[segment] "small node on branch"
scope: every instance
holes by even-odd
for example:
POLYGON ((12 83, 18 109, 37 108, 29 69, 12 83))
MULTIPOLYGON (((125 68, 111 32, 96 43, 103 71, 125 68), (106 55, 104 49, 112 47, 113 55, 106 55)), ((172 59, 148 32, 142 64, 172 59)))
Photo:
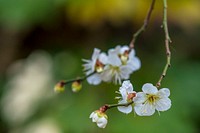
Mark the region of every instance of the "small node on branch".
POLYGON ((106 112, 107 109, 109 108, 108 105, 103 105, 105 106, 100 107, 99 111, 103 113, 106 112))
POLYGON ((171 52, 168 51, 167 53, 166 51, 166 55, 169 56, 171 55, 171 52))
POLYGON ((131 48, 129 49, 134 49, 134 45, 132 41, 129 46, 131 48))
POLYGON ((159 81, 156 85, 157 89, 158 88, 162 85, 161 84, 159 81))

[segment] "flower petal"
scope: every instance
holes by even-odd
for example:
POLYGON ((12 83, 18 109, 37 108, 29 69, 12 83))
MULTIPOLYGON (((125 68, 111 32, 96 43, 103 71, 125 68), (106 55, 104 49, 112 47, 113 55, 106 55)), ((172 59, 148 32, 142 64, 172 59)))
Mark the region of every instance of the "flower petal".
POLYGON ((94 116, 95 112, 92 112, 89 117, 90 118, 92 118, 94 116))
POLYGON ((159 111, 164 111, 168 110, 171 106, 171 100, 168 98, 163 98, 159 100, 156 102, 156 109, 159 111))
POLYGON ((128 96, 126 89, 122 87, 120 87, 119 91, 122 96, 123 99, 126 100, 127 100, 127 96, 128 96))
POLYGON ((130 105, 126 107, 125 106, 121 106, 117 107, 119 111, 123 113, 128 114, 132 112, 132 106, 130 105))
POLYGON ((106 65, 105 68, 105 70, 100 74, 103 81, 108 82, 110 82, 112 79, 112 75, 113 77, 112 72, 112 68, 111 70, 110 66, 106 65))
POLYGON ((158 93, 159 97, 160 97, 164 98, 165 96, 165 98, 170 96, 170 90, 167 88, 163 88, 159 90, 158 93))
POLYGON ((133 49, 132 48, 130 54, 129 52, 129 57, 130 59, 134 57, 135 57, 135 50, 133 49))
POLYGON ((111 54, 116 54, 116 55, 120 53, 121 46, 117 45, 119 46, 117 46, 114 48, 109 50, 108 52, 109 56, 111 54))
POLYGON ((108 121, 107 120, 105 117, 100 117, 102 118, 99 118, 97 122, 97 126, 100 128, 105 128, 107 124, 108 121))
POLYGON ((154 84, 148 83, 147 83, 143 85, 142 89, 144 93, 149 94, 155 94, 159 91, 158 90, 155 86, 152 85, 154 84))
POLYGON ((122 87, 119 88, 124 88, 129 94, 129 92, 133 92, 133 87, 129 80, 125 80, 127 81, 123 81, 122 87))
POLYGON ((106 54, 105 53, 101 53, 99 56, 99 61, 103 63, 104 65, 108 63, 108 58, 106 54))
MULTIPOLYGON (((120 112, 127 114, 131 112, 132 112, 132 105, 130 105, 126 107, 124 106, 119 106, 117 107, 120 112)), ((122 100, 118 103, 120 104, 123 103, 127 103, 127 101, 126 100, 122 100)))
POLYGON ((145 103, 147 104, 139 104, 134 106, 134 107, 136 114, 138 114, 140 116, 150 116, 154 114, 155 112, 155 106, 154 106, 151 104, 145 103))
POLYGON ((92 56, 92 60, 96 60, 98 57, 100 53, 100 49, 95 48, 92 56))
POLYGON ((122 64, 120 59, 117 54, 109 54, 108 59, 108 63, 113 66, 120 66, 122 64))
POLYGON ((127 46, 122 46, 120 49, 120 54, 124 54, 125 51, 129 50, 129 47, 127 46))
POLYGON ((92 112, 90 116, 91 119, 92 117, 92 122, 97 122, 97 121, 99 118, 96 112, 92 112))
POLYGON ((128 67, 130 66, 124 65, 122 66, 120 66, 120 73, 121 79, 129 79, 130 75, 132 72, 132 68, 128 67))
POLYGON ((89 84, 97 85, 101 83, 101 76, 97 73, 95 74, 94 74, 88 77, 87 80, 89 84))
POLYGON ((138 92, 137 94, 136 92, 136 97, 133 98, 134 103, 136 104, 140 104, 144 103, 147 99, 147 97, 145 93, 143 92, 138 92))
POLYGON ((137 57, 132 57, 134 58, 130 58, 128 61, 127 65, 131 66, 132 71, 136 71, 136 70, 140 69, 141 65, 141 62, 139 58, 137 57))

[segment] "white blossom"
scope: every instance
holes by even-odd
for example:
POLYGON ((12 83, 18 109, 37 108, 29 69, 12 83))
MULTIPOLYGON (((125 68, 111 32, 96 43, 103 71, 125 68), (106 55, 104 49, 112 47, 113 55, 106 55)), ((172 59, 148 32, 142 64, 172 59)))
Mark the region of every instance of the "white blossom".
POLYGON ((98 109, 97 111, 92 112, 89 117, 90 118, 92 119, 92 122, 96 122, 98 127, 101 128, 105 128, 107 124, 108 121, 107 120, 108 118, 106 114, 102 112, 101 113, 98 109))
POLYGON ((125 79, 129 79, 131 73, 139 69, 141 65, 140 60, 136 57, 135 56, 135 52, 133 49, 129 50, 131 49, 127 46, 122 46, 124 47, 118 46, 114 49, 110 49, 108 53, 108 57, 107 64, 103 73, 102 72, 103 81, 107 82, 111 82, 112 80, 116 85, 117 83, 121 84, 121 80, 125 79))
POLYGON ((138 114, 140 116, 149 116, 154 114, 155 112, 155 110, 160 111, 164 111, 168 110, 171 106, 171 100, 168 98, 170 94, 170 90, 167 88, 163 88, 159 90, 156 87, 149 83, 145 83, 142 88, 143 92, 138 92, 135 98, 133 99, 135 104, 134 108, 137 115, 138 114))
POLYGON ((101 75, 100 75, 103 71, 104 70, 104 66, 107 62, 107 55, 104 53, 100 53, 100 50, 96 48, 95 47, 91 60, 88 60, 84 59, 82 60, 86 63, 84 65, 83 63, 84 71, 86 71, 86 75, 88 75, 92 74, 92 75, 87 78, 87 81, 91 84, 96 85, 101 83, 102 79, 101 75), (92 73, 96 72, 97 73, 93 74, 92 73))
MULTIPOLYGON (((122 99, 117 103, 120 104, 127 103, 132 101, 134 96, 136 93, 137 92, 133 91, 133 87, 129 80, 125 81, 124 81, 122 85, 119 90, 119 91, 122 96, 122 99)), ((132 105, 128 105, 130 106, 119 106, 117 107, 119 111, 124 113, 127 114, 131 112, 132 112, 132 105)))

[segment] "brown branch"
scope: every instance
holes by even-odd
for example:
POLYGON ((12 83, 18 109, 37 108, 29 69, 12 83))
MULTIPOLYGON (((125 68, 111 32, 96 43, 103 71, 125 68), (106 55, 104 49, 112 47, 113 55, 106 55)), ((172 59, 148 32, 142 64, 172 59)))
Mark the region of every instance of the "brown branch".
POLYGON ((76 81, 82 82, 83 81, 87 78, 95 74, 97 72, 94 72, 90 74, 85 76, 72 79, 68 80, 64 80, 62 81, 63 85, 65 85, 73 82, 76 81))
POLYGON ((103 106, 99 108, 101 109, 98 109, 102 112, 105 112, 109 109, 120 106, 122 106, 126 107, 134 103, 132 102, 134 101, 130 101, 130 102, 118 104, 106 104, 103 106))
POLYGON ((134 34, 132 39, 129 45, 129 46, 131 49, 134 48, 135 43, 138 36, 144 31, 145 31, 148 25, 152 12, 154 8, 155 2, 155 0, 152 0, 152 1, 151 5, 149 9, 146 17, 143 24, 139 30, 135 33, 134 34))
POLYGON ((163 26, 165 34, 165 41, 166 57, 167 59, 165 60, 167 60, 162 73, 157 83, 156 84, 157 87, 160 87, 161 85, 161 83, 163 79, 166 75, 168 69, 171 65, 171 54, 169 46, 169 43, 171 43, 171 39, 170 39, 168 30, 167 17, 167 0, 163 0, 164 9, 163 10, 163 26))

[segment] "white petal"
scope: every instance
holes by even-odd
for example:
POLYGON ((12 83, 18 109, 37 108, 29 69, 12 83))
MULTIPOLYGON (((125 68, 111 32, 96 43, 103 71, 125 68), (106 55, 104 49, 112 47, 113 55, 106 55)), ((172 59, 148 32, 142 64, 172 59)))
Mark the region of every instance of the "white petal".
POLYGON ((87 70, 92 69, 93 65, 92 67, 93 63, 94 62, 90 61, 89 62, 82 65, 84 68, 84 70, 87 70))
POLYGON ((129 79, 131 72, 132 74, 132 69, 126 65, 127 66, 124 65, 120 67, 120 75, 122 79, 129 79))
MULTIPOLYGON (((83 64, 84 70, 86 71, 91 71, 91 73, 95 71, 95 66, 96 60, 91 60, 93 61, 88 61, 88 63, 83 64)), ((91 74, 89 72, 87 73, 91 74)))
POLYGON ((92 122, 97 122, 97 121, 99 118, 96 112, 93 112, 90 116, 91 119, 92 117, 92 122))
POLYGON ((121 46, 120 53, 120 54, 124 54, 125 51, 130 49, 129 48, 128 46, 123 46, 122 48, 121 46))
MULTIPOLYGON (((132 112, 132 105, 130 105, 126 107, 124 106, 119 106, 117 107, 120 112, 127 114, 132 112)), ((119 103, 119 104, 123 103, 127 103, 127 101, 123 100, 122 99, 119 103)))
POLYGON ((149 103, 145 104, 139 104, 134 106, 134 107, 136 114, 138 114, 140 116, 149 116, 154 114, 155 112, 155 106, 154 106, 151 104, 147 104, 149 103))
POLYGON ((108 63, 108 57, 105 53, 101 53, 99 56, 99 61, 103 63, 104 65, 108 63))
POLYGON ((159 111, 164 111, 168 110, 171 106, 171 100, 168 98, 164 98, 159 100, 156 102, 156 109, 159 111))
POLYGON ((92 112, 89 117, 90 118, 92 118, 94 116, 95 112, 92 112))
POLYGON ((138 104, 134 105, 134 110, 137 115, 142 116, 141 109, 143 106, 142 104, 138 104))
POLYGON ((123 99, 126 100, 127 100, 127 96, 128 96, 127 92, 125 88, 120 87, 119 91, 121 94, 123 99))
POLYGON ((170 90, 167 88, 163 88, 159 90, 158 93, 159 97, 164 98, 165 96, 165 98, 170 96, 170 90))
POLYGON ((123 82, 122 87, 119 88, 124 88, 128 93, 133 92, 133 87, 129 80, 127 80, 123 82))
POLYGON ((108 82, 110 82, 112 79, 112 75, 113 77, 112 72, 112 68, 111 70, 109 66, 105 66, 105 70, 100 74, 103 81, 108 82))
POLYGON ((113 66, 120 66, 122 64, 120 59, 117 54, 110 54, 108 57, 108 63, 113 66))
POLYGON ((143 92, 138 92, 137 94, 136 92, 136 97, 133 98, 134 103, 136 104, 140 104, 144 103, 147 99, 147 97, 145 93, 143 92))
POLYGON ((135 57, 135 50, 133 49, 131 49, 131 52, 129 54, 129 58, 131 58, 135 57))
POLYGON ((88 75, 94 72, 95 71, 89 70, 87 72, 86 70, 86 75, 88 75))
POLYGON ((132 69, 130 65, 124 65, 120 66, 121 73, 122 71, 128 74, 129 76, 132 72, 132 69))
POLYGON ((130 105, 126 107, 125 106, 121 106, 117 107, 119 111, 123 113, 128 114, 132 112, 132 106, 130 105))
POLYGON ((128 61, 127 65, 130 65, 132 70, 132 71, 136 71, 136 70, 140 69, 141 65, 141 60, 140 62, 139 58, 135 57, 134 58, 130 58, 128 61))
POLYGON ((120 52, 121 46, 117 45, 119 46, 117 46, 113 49, 110 49, 108 52, 109 56, 111 54, 116 54, 117 56, 120 52))
POLYGON ((148 83, 147 83, 143 85, 142 89, 144 93, 149 94, 155 94, 159 91, 158 90, 155 86, 152 85, 154 84, 148 83))
POLYGON ((96 60, 98 57, 100 53, 100 50, 96 48, 95 48, 92 56, 92 60, 96 60))
POLYGON ((101 76, 97 73, 96 73, 92 75, 87 78, 88 83, 91 84, 96 85, 100 84, 102 80, 101 81, 101 76))
POLYGON ((99 118, 97 122, 97 126, 100 128, 105 128, 107 124, 107 119, 104 117, 100 117, 102 118, 99 118))
POLYGON ((89 63, 91 61, 87 59, 82 59, 83 62, 89 63))

